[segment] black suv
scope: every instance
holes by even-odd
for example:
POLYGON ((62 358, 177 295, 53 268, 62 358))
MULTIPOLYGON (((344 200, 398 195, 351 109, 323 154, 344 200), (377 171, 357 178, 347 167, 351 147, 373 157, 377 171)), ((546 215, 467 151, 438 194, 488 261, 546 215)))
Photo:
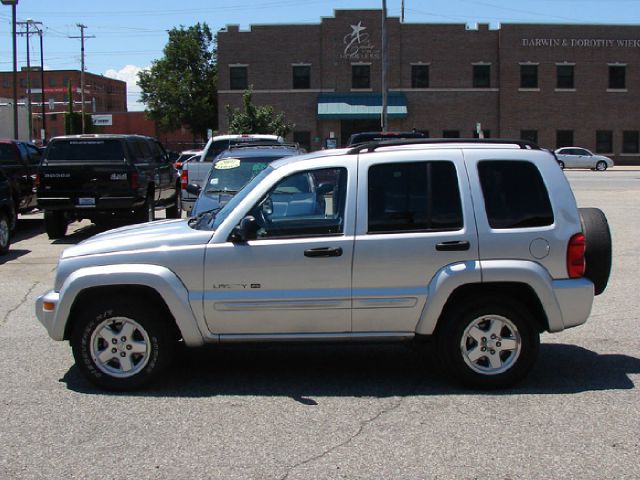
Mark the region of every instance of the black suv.
POLYGON ((8 178, 1 167, 0 170, 0 255, 3 255, 7 253, 9 249, 11 238, 11 226, 15 224, 15 205, 13 199, 11 186, 8 178))
MULTIPOLYGON (((18 140, 6 139, 0 139, 0 166, 8 178, 11 189, 11 194, 14 201, 14 209, 16 213, 24 213, 34 209, 37 205, 37 200, 35 192, 35 175, 41 159, 41 154, 39 149, 32 143, 18 140)), ((11 229, 15 228, 15 221, 12 222, 11 229)))
POLYGON ((132 218, 140 222, 154 221, 156 208, 165 207, 167 218, 180 218, 182 214, 180 203, 180 186, 178 174, 161 144, 153 138, 137 135, 78 135, 53 138, 48 145, 38 172, 37 185, 38 206, 44 210, 45 228, 50 239, 65 236, 68 222, 72 220, 88 219, 97 224, 117 218, 132 218))

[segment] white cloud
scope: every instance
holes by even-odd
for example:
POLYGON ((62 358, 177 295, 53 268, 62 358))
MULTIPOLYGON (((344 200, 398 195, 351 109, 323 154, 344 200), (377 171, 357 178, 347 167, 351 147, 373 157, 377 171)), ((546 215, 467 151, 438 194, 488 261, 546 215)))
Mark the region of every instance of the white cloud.
POLYGON ((138 101, 140 96, 141 91, 137 84, 139 71, 140 72, 146 68, 131 65, 127 65, 119 70, 111 69, 108 70, 103 74, 107 77, 125 81, 127 84, 127 107, 129 111, 140 111, 144 110, 144 105, 138 101))

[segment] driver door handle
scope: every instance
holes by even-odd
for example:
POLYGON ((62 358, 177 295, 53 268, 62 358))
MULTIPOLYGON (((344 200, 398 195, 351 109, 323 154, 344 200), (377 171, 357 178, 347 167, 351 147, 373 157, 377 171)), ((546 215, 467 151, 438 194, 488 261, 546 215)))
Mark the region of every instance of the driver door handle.
POLYGON ((436 244, 436 251, 464 251, 469 250, 470 246, 470 242, 462 240, 464 241, 449 241, 443 242, 436 244))
POLYGON ((343 251, 341 247, 334 248, 330 247, 319 247, 321 248, 308 249, 303 252, 306 257, 337 257, 342 255, 343 251))

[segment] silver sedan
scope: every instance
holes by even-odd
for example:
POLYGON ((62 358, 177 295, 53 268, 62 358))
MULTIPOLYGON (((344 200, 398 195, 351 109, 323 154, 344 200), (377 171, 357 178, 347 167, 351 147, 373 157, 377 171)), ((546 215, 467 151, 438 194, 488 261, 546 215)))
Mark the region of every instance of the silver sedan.
POLYGON ((601 155, 595 154, 585 148, 577 147, 564 147, 556 150, 555 153, 557 157, 557 160, 561 168, 589 168, 594 170, 603 171, 608 168, 613 167, 614 163, 611 158, 601 155))

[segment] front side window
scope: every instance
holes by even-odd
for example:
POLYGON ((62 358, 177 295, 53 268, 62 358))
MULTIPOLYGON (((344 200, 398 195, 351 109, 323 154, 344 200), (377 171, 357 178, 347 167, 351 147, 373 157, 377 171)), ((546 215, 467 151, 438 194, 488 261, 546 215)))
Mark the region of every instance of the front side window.
POLYGON ((557 82, 556 87, 559 89, 575 89, 574 74, 574 65, 557 65, 557 82))
POLYGON ((520 88, 531 88, 538 89, 538 65, 520 65, 520 88))
POLYGON ((626 89, 626 66, 622 65, 609 65, 609 89, 626 89))
POLYGON ((307 65, 303 65, 299 66, 294 64, 292 71, 292 77, 293 75, 292 83, 293 89, 310 89, 310 73, 311 67, 307 65))
POLYGON ((234 66, 229 68, 230 74, 230 90, 246 90, 248 87, 248 70, 246 66, 234 66))
POLYGON ((371 88, 370 79, 370 65, 352 65, 352 89, 367 89, 371 88))
POLYGON ((537 168, 534 164, 524 161, 497 161, 487 160, 479 162, 478 171, 486 209, 487 218, 491 228, 498 229, 528 228, 546 226, 553 224, 554 218, 547 189, 537 168))
POLYGON ((429 88, 429 65, 411 65, 411 88, 429 88))
POLYGON ((258 225, 257 239, 304 237, 334 235, 343 233, 345 204, 347 185, 347 172, 345 168, 331 168, 299 172, 280 180, 260 202, 248 213, 255 217, 258 225))
POLYGON ((490 65, 473 65, 473 88, 490 88, 490 65))
POLYGON ((463 216, 455 164, 445 161, 394 163, 371 166, 368 175, 368 234, 425 231, 450 231, 462 229, 463 224, 463 216))

